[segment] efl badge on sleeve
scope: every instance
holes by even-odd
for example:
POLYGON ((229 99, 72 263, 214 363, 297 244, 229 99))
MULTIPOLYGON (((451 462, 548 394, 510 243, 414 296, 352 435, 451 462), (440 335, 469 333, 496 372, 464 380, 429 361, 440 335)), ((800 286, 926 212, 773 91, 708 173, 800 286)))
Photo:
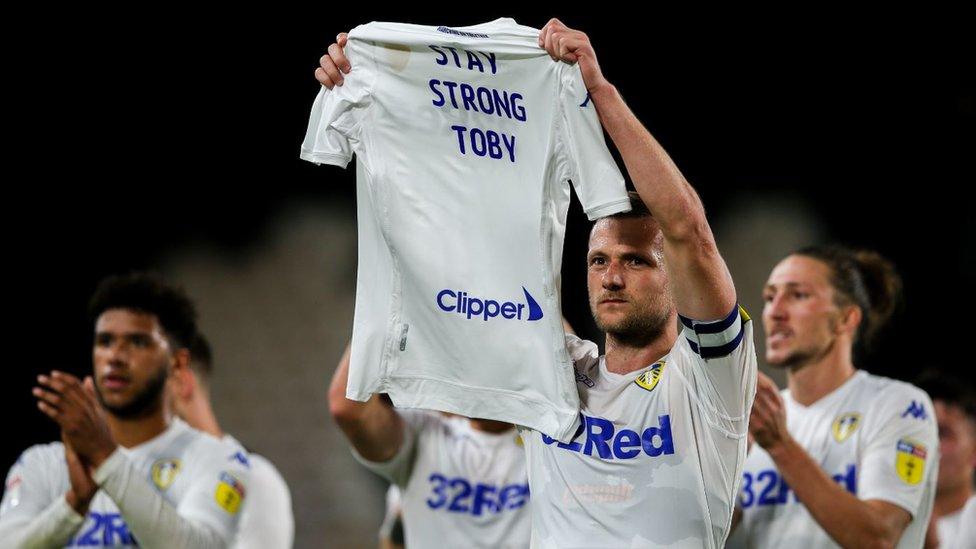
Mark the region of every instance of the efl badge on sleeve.
POLYGON ((647 371, 642 373, 635 379, 635 383, 642 388, 648 391, 653 391, 662 376, 665 365, 664 360, 656 363, 647 371))
POLYGON ((897 474, 906 484, 915 485, 923 480, 925 463, 927 453, 924 445, 911 439, 901 439, 897 442, 896 451, 896 461, 895 465, 897 474))
POLYGON ((220 474, 218 485, 215 492, 215 499, 219 506, 232 515, 237 513, 243 500, 245 493, 244 486, 237 478, 225 471, 220 474))
POLYGON ((857 429, 859 425, 861 414, 852 412, 839 415, 832 424, 832 431, 834 439, 838 442, 843 442, 849 438, 857 429))
POLYGON ((166 490, 173 482, 181 467, 181 462, 177 459, 161 459, 153 463, 151 470, 151 476, 154 484, 161 490, 166 490))

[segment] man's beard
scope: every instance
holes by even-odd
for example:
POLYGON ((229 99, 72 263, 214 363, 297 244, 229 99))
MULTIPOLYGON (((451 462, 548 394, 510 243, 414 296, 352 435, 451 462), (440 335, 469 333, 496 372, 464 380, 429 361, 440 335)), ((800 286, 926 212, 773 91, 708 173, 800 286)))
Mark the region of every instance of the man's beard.
POLYGON ((145 387, 133 397, 130 402, 119 405, 113 405, 106 402, 100 390, 96 387, 96 395, 101 405, 115 417, 125 419, 135 419, 147 416, 159 409, 162 404, 162 398, 168 376, 167 368, 159 368, 157 374, 149 379, 145 387))
POLYGON ((670 306, 663 306, 653 309, 650 305, 637 307, 633 312, 617 322, 611 323, 606 323, 601 320, 595 305, 591 304, 591 312, 595 322, 601 331, 612 337, 618 342, 630 347, 643 347, 658 338, 665 330, 670 319, 670 306))

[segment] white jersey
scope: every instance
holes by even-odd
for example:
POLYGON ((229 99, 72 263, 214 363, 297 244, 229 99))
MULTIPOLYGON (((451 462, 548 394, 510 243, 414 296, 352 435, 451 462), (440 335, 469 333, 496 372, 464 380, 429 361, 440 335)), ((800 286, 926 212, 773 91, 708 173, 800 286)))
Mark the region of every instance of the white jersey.
POLYGON ((976 495, 969 498, 963 508, 956 512, 937 519, 937 531, 939 539, 940 549, 976 549, 976 495))
POLYGON ((235 536, 248 477, 247 454, 238 446, 227 443, 196 430, 176 418, 166 431, 151 440, 132 448, 119 448, 95 473, 94 478, 102 488, 94 495, 85 518, 79 515, 64 501, 70 484, 63 445, 59 442, 33 446, 24 452, 9 472, 0 511, 1 546, 136 547, 227 546, 235 536), (181 517, 208 535, 191 535, 160 508, 165 502, 181 517), (44 534, 22 539, 27 531, 44 534))
MULTIPOLYGON (((248 453, 250 469, 247 503, 242 510, 237 538, 232 546, 237 549, 265 549, 269 548, 283 549, 292 547, 294 535, 294 519, 292 509, 290 492, 287 484, 279 472, 269 460, 255 453, 248 453)), ((224 435, 223 440, 236 446, 243 446, 230 435, 224 435)))
POLYGON ((571 363, 564 347, 559 298, 559 279, 571 178, 588 218, 594 219, 630 209, 622 175, 606 147, 600 123, 577 66, 553 61, 537 42, 538 30, 501 19, 480 25, 456 28, 373 22, 351 30, 345 52, 353 68, 342 86, 321 90, 314 103, 301 157, 312 162, 346 166, 355 151, 361 169, 358 174, 359 269, 347 398, 365 402, 373 393, 386 392, 398 407, 433 409, 526 425, 565 440, 572 433, 578 406, 571 363))
MULTIPOLYGON (((937 453, 938 435, 932 404, 927 394, 910 384, 858 371, 838 389, 809 406, 798 404, 787 390, 782 391, 789 433, 837 483, 862 500, 882 500, 906 509, 913 517, 896 547, 902 548, 922 548, 932 509, 939 458, 937 453)), ((746 464, 739 502, 743 512, 741 524, 749 547, 770 548, 778 547, 807 548, 839 547, 798 500, 765 450, 754 444, 746 464)))
POLYGON ((524 451, 519 436, 514 429, 496 434, 474 430, 466 418, 446 417, 434 412, 414 410, 399 410, 406 423, 404 443, 395 457, 383 463, 369 462, 356 455, 360 462, 400 487, 405 546, 413 549, 436 548, 528 548, 530 529, 529 492, 524 451))
POLYGON ((581 423, 571 443, 563 444, 537 432, 524 431, 533 503, 532 546, 540 548, 635 548, 640 547, 721 548, 727 536, 746 450, 747 421, 756 383, 756 361, 751 320, 738 306, 724 320, 702 323, 682 319, 683 330, 667 356, 646 368, 624 375, 609 372, 595 344, 567 334, 566 341, 575 362, 577 382, 582 402, 581 423))

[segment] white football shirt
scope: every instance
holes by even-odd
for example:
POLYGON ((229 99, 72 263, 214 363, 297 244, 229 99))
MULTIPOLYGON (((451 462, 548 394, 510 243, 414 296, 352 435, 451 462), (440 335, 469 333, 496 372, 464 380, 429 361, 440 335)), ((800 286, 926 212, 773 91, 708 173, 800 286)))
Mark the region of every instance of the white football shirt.
MULTIPOLYGON (((913 516, 896 547, 903 548, 922 547, 932 509, 938 465, 938 434, 932 404, 927 394, 910 384, 870 374, 860 370, 840 387, 811 405, 806 407, 793 400, 788 389, 783 391, 789 433, 835 481, 862 500, 884 500, 905 509, 913 516)), ((739 501, 743 514, 741 525, 748 546, 766 548, 781 547, 839 547, 798 500, 765 450, 754 444, 746 464, 739 501)))
POLYGON ((649 367, 624 375, 609 372, 595 344, 567 334, 566 341, 575 362, 577 384, 582 402, 581 423, 571 443, 563 444, 535 431, 524 430, 533 503, 532 546, 540 548, 593 548, 624 547, 721 548, 727 535, 746 452, 747 419, 755 391, 756 363, 751 320, 738 306, 723 320, 703 323, 682 318, 682 331, 669 353, 649 367))
POLYGON ((380 463, 366 461, 354 453, 359 461, 400 488, 401 506, 406 547, 525 548, 529 546, 530 529, 529 493, 525 455, 519 435, 514 428, 501 433, 489 433, 473 429, 466 418, 443 416, 435 412, 415 410, 399 410, 406 423, 404 443, 397 455, 389 461, 380 463))
POLYGON ((938 518, 936 522, 939 544, 942 549, 967 548, 976 548, 976 496, 971 496, 962 508, 955 512, 938 518))
POLYGON ((108 491, 130 498, 139 493, 137 484, 144 484, 174 508, 182 519, 207 527, 225 547, 234 539, 248 480, 247 454, 238 446, 230 444, 191 428, 175 418, 170 427, 152 440, 131 448, 121 448, 96 471, 95 480, 103 487, 94 496, 84 518, 65 504, 65 493, 71 488, 63 445, 59 442, 33 446, 25 451, 8 473, 5 493, 0 508, 0 543, 8 543, 17 538, 37 516, 48 515, 56 534, 64 537, 57 543, 69 547, 181 547, 177 530, 159 519, 156 501, 147 500, 136 502, 133 508, 138 516, 124 516, 108 491), (103 477, 107 469, 117 470, 110 479, 103 477), (106 490, 104 482, 113 482, 113 488, 106 490))
MULTIPOLYGON (((234 549, 263 549, 267 548, 284 549, 292 547, 294 536, 294 520, 290 492, 287 484, 275 466, 263 456, 253 453, 248 453, 247 458, 250 469, 247 501, 242 510, 237 536, 233 545, 234 549)), ((243 447, 232 435, 224 435, 223 440, 233 445, 243 447)))
POLYGON ((342 87, 321 90, 314 103, 301 157, 312 162, 346 166, 355 151, 358 161, 359 268, 347 398, 365 402, 373 393, 387 392, 398 407, 433 409, 526 425, 563 439, 572 433, 578 408, 571 363, 564 347, 559 298, 559 277, 571 180, 590 220, 630 209, 623 179, 608 150, 594 106, 590 101, 578 66, 553 61, 537 43, 538 30, 503 19, 480 25, 456 28, 373 22, 351 30, 345 52, 353 68, 342 87))

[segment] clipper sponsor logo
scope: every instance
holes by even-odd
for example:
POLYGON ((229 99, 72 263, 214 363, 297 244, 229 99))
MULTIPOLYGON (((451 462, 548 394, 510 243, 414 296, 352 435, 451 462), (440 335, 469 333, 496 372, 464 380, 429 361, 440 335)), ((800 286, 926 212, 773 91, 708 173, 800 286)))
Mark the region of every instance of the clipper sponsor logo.
MULTIPOLYGON (((798 503, 797 498, 783 478, 776 469, 766 469, 755 473, 747 471, 743 473, 743 482, 739 497, 740 505, 744 510, 754 506, 758 507, 784 505, 791 503, 798 503)), ((833 475, 832 479, 850 493, 856 495, 857 491, 857 466, 849 463, 843 472, 833 475)))
POLYGON ((896 449, 896 461, 895 465, 898 476, 906 483, 912 485, 918 484, 924 478, 924 471, 927 454, 926 446, 916 441, 909 439, 902 439, 897 442, 896 449))
POLYGON ((924 406, 922 403, 912 400, 908 407, 901 416, 901 418, 911 417, 917 419, 925 420, 928 417, 924 406))
POLYGON ((659 426, 651 426, 640 431, 624 428, 617 430, 612 422, 604 418, 590 417, 581 414, 581 422, 570 443, 561 443, 546 435, 541 435, 544 443, 548 445, 555 443, 560 448, 606 460, 619 459, 635 459, 643 453, 650 457, 674 454, 673 439, 669 415, 658 416, 659 426), (583 440, 579 442, 575 441, 582 436, 583 440))
POLYGON ((464 315, 466 319, 479 318, 486 322, 498 317, 508 320, 517 320, 536 321, 542 319, 544 315, 541 307, 526 289, 522 287, 526 303, 518 303, 510 301, 501 301, 471 296, 467 291, 446 289, 440 291, 436 296, 436 304, 442 311, 464 315))
POLYGON ((852 412, 839 415, 832 424, 832 433, 835 440, 840 443, 848 439, 859 427, 861 414, 852 412))
POLYGON ((102 513, 91 511, 87 514, 88 523, 80 529, 78 534, 69 540, 67 547, 91 547, 103 546, 107 547, 130 546, 138 546, 136 541, 119 513, 102 513))

